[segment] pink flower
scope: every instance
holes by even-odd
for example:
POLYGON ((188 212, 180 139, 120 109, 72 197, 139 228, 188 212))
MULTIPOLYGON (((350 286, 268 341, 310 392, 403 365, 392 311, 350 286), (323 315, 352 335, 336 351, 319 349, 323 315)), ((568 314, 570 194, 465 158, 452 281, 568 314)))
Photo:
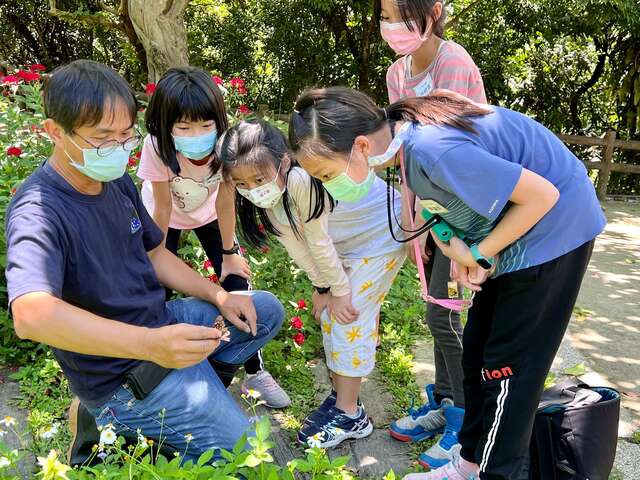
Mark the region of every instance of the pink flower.
POLYGON ((259 232, 264 233, 265 233, 266 230, 264 225, 263 224, 259 224, 258 227, 259 232))
POLYGON ((245 86, 245 81, 242 79, 238 77, 235 77, 231 79, 230 84, 232 88, 238 88, 236 89, 244 88, 245 86))
POLYGON ((303 327, 303 323, 300 317, 299 316, 295 316, 291 318, 290 322, 290 326, 295 329, 300 331, 303 327))
POLYGON ((20 83, 21 82, 21 78, 17 76, 13 75, 10 75, 3 77, 3 84, 6 85, 16 85, 20 83))
POLYGON ((238 111, 240 114, 247 115, 251 113, 251 112, 250 108, 245 104, 243 104, 238 107, 238 111))
POLYGON ((147 96, 152 96, 156 89, 156 84, 154 83, 147 83, 145 87, 145 92, 147 96))
POLYGON ((7 156, 14 156, 19 157, 23 152, 21 148, 19 147, 13 146, 11 146, 7 148, 6 152, 7 156))
POLYGON ((46 69, 46 67, 42 64, 37 63, 32 65, 31 65, 29 69, 32 72, 36 72, 45 71, 46 69))
POLYGON ((224 85, 224 80, 219 76, 212 76, 212 80, 217 84, 215 85, 224 85))
POLYGON ((246 253, 246 249, 244 247, 240 246, 239 248, 239 252, 241 255, 245 255, 246 253))
POLYGON ((308 308, 306 302, 302 299, 297 301, 297 309, 299 310, 308 308))
POLYGON ((303 333, 302 332, 298 332, 293 338, 293 340, 298 346, 302 346, 303 345, 305 341, 305 337, 303 333))
POLYGON ((239 86, 237 90, 240 95, 246 95, 248 92, 245 86, 243 85, 244 86, 239 86))
POLYGON ((214 283, 218 283, 219 281, 219 279, 217 275, 215 274, 211 274, 213 275, 207 276, 208 280, 214 283))
POLYGON ((204 269, 208 269, 213 268, 212 262, 208 259, 206 259, 203 263, 202 268, 204 269))

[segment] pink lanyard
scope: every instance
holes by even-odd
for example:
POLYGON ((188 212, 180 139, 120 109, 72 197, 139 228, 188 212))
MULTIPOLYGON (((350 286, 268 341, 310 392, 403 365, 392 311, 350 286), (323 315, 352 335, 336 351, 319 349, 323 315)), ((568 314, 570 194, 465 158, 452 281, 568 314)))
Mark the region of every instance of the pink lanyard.
MULTIPOLYGON (((428 294, 428 288, 424 266, 422 260, 420 245, 418 238, 416 238, 411 242, 413 246, 421 285, 423 299, 428 303, 432 303, 453 311, 460 312, 470 308, 472 305, 472 300, 449 299, 437 299, 428 294)), ((399 152, 402 182, 405 188, 408 189, 404 164, 404 158, 403 149, 399 152)), ((409 215, 412 230, 415 231, 415 222, 412 214, 413 210, 407 195, 401 195, 405 200, 409 215)), ((455 263, 452 261, 450 275, 452 278, 455 270, 455 263)))

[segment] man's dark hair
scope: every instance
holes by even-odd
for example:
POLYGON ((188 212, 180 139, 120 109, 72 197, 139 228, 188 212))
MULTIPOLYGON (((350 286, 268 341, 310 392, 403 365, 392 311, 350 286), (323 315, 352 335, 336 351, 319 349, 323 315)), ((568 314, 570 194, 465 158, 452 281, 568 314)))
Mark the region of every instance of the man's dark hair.
POLYGON ((93 126, 98 124, 106 114, 113 115, 119 102, 123 103, 127 108, 131 117, 131 126, 135 122, 138 108, 138 104, 133 91, 129 85, 117 72, 103 64, 89 60, 76 60, 66 65, 56 68, 46 80, 43 87, 43 96, 45 115, 58 123, 68 133, 81 126, 93 126))

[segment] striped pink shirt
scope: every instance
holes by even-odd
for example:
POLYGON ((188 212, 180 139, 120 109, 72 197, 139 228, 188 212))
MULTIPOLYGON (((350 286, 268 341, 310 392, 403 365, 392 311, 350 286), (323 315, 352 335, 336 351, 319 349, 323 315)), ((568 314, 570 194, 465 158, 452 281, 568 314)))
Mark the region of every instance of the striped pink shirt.
POLYGON ((400 58, 388 69, 386 79, 390 103, 394 103, 402 98, 427 95, 432 89, 441 88, 451 90, 461 94, 478 103, 487 103, 482 78, 479 70, 471 57, 463 47, 452 41, 442 41, 435 58, 429 67, 415 76, 411 76, 411 55, 400 58))

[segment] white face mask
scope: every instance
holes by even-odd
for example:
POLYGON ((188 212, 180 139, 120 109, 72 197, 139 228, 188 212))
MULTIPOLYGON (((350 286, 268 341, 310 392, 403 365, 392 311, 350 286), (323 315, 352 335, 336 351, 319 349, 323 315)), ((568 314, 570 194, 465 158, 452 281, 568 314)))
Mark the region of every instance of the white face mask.
POLYGON ((368 163, 370 167, 374 167, 385 164, 395 156, 408 136, 411 122, 405 122, 395 135, 389 146, 385 152, 379 155, 368 157, 368 163))
POLYGON ((279 172, 279 168, 275 176, 271 181, 267 183, 249 190, 236 187, 238 193, 259 208, 270 209, 276 205, 282 196, 286 188, 280 189, 277 183, 279 172))

